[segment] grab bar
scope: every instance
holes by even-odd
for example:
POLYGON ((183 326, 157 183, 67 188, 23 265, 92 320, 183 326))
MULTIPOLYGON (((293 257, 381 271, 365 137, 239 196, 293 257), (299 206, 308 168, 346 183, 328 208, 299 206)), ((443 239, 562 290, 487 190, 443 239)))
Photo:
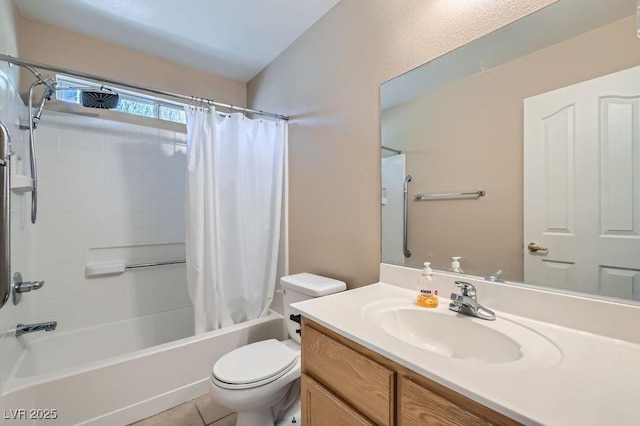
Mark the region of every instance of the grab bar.
POLYGON ((137 264, 127 265, 125 266, 125 270, 136 269, 141 268, 152 267, 169 265, 178 264, 185 264, 187 260, 177 260, 175 261, 169 261, 157 262, 147 263, 137 264))
POLYGON ((10 190, 11 170, 11 144, 10 135, 8 130, 4 123, 0 120, 0 166, 3 170, 0 174, 0 187, 2 188, 1 205, 2 224, 1 231, 2 235, 0 239, 0 271, 0 308, 2 308, 8 300, 11 292, 11 234, 11 194, 10 190))
POLYGON ((174 260, 172 261, 166 261, 146 263, 134 264, 116 263, 94 264, 87 265, 85 269, 85 277, 92 277, 110 275, 118 275, 123 273, 128 270, 151 267, 179 264, 185 264, 187 260, 174 260))
POLYGON ((408 184, 412 179, 412 175, 407 175, 404 180, 403 191, 403 251, 406 258, 411 257, 411 251, 408 250, 408 184))
POLYGON ((458 192, 434 193, 426 193, 416 194, 414 200, 417 201, 427 201, 437 199, 449 198, 464 197, 481 197, 485 196, 485 190, 476 190, 478 191, 458 192))
POLYGON ((387 147, 383 145, 381 145, 381 149, 389 151, 394 153, 398 155, 403 153, 402 152, 402 151, 387 147))

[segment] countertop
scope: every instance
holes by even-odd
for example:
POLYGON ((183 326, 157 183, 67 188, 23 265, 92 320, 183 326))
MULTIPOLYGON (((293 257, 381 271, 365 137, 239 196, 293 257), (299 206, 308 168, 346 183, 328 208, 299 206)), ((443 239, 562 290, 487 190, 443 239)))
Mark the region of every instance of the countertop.
MULTIPOLYGON (((389 299, 413 301, 415 297, 415 291, 389 284, 379 283, 291 305, 306 317, 416 372, 515 420, 527 425, 640 425, 640 348, 638 344, 497 311, 497 321, 514 322, 535 332, 550 341, 557 349, 558 356, 550 361, 539 365, 529 365, 520 361, 501 363, 477 362, 440 355, 405 342, 384 331, 363 314, 363 308, 380 301, 389 299)), ((449 300, 441 297, 438 310, 447 312, 449 300)), ((628 324, 635 328, 639 324, 628 324)))

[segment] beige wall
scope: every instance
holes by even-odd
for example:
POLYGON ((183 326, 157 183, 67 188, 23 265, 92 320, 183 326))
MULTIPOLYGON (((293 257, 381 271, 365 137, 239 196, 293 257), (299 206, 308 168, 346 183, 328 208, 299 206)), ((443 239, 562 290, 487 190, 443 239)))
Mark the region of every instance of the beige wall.
MULTIPOLYGON (((48 64, 94 74, 109 78, 183 94, 198 96, 225 103, 246 107, 246 84, 210 74, 107 42, 88 37, 62 28, 26 18, 21 18, 19 34, 19 45, 22 58, 48 64)), ((33 80, 31 74, 23 72, 23 79, 20 92, 25 93, 33 80)))
POLYGON ((290 180, 290 272, 310 271, 342 279, 351 287, 377 282, 380 258, 380 132, 379 87, 381 83, 549 4, 555 0, 485 0, 463 1, 425 0, 343 0, 248 84, 248 100, 251 107, 291 114, 289 158, 290 180))
POLYGON ((13 1, 5 1, 0 2, 0 53, 11 55, 17 55, 18 51, 18 14, 17 9, 13 1))
POLYGON ((477 200, 426 202, 409 203, 409 246, 413 254, 407 263, 418 265, 427 258, 439 269, 449 269, 451 256, 463 256, 462 264, 465 272, 483 276, 502 268, 506 279, 523 281, 523 159, 523 99, 538 94, 631 67, 640 64, 640 44, 635 34, 635 15, 593 31, 459 81, 429 94, 383 111, 382 140, 384 145, 400 149, 407 155, 407 170, 413 178, 410 188, 410 200, 415 193, 462 189, 486 189, 487 196, 477 200))

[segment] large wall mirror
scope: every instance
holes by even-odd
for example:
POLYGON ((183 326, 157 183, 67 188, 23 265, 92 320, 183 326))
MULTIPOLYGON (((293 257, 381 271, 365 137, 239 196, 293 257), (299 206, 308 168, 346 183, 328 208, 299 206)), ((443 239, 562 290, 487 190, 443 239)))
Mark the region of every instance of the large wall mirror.
POLYGON ((486 277, 501 269, 505 280, 631 300, 640 300, 640 53, 635 0, 562 0, 381 85, 382 262, 418 266, 429 260, 438 269, 449 270, 452 256, 460 256, 463 272, 486 277))

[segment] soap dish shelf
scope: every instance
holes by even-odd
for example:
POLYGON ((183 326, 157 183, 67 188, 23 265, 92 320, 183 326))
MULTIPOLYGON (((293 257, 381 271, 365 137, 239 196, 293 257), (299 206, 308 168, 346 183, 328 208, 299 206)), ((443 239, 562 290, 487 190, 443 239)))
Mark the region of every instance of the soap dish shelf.
POLYGON ((33 189, 33 180, 28 176, 19 174, 11 177, 11 189, 14 193, 18 194, 22 194, 27 192, 31 192, 33 189))

